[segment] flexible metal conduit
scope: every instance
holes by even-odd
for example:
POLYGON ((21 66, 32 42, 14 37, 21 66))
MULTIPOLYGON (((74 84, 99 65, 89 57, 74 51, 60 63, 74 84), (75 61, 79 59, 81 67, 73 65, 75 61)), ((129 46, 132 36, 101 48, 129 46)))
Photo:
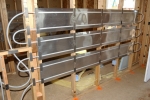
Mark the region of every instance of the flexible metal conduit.
MULTIPOLYGON (((23 88, 27 86, 28 85, 28 87, 25 89, 21 97, 21 100, 22 100, 26 92, 31 86, 32 84, 29 85, 30 80, 31 78, 31 74, 29 68, 22 62, 24 61, 29 59, 30 58, 26 58, 22 60, 19 59, 16 54, 13 54, 14 56, 19 62, 17 66, 17 70, 21 72, 27 72, 29 73, 29 78, 27 82, 20 86, 12 86, 10 85, 11 88, 23 88), (25 70, 20 70, 19 67, 20 63, 27 69, 24 71, 25 70)), ((10 25, 15 18, 19 16, 24 14, 26 12, 21 12, 23 13, 20 13, 16 15, 12 18, 8 24, 6 32, 7 40, 11 50, 13 50, 13 49, 10 42, 9 38, 9 34, 7 33, 9 33, 9 29, 10 25)), ((19 32, 24 31, 25 31, 25 29, 21 30, 18 31, 14 33, 16 34, 19 32)))

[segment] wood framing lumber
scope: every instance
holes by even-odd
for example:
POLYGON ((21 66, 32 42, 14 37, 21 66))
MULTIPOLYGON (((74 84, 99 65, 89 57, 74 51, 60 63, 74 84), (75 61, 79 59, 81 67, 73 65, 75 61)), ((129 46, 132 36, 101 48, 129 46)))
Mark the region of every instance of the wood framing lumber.
POLYGON ((87 0, 83 0, 83 8, 87 8, 87 0))
MULTIPOLYGON (((20 48, 16 48, 12 50, 19 52, 17 53, 25 52, 29 51, 31 48, 32 47, 24 47, 20 48)), ((4 52, 0 52, 0 56, 8 55, 9 53, 9 51, 2 51, 4 52)))
POLYGON ((123 9, 124 1, 125 0, 119 0, 118 9, 123 9))
POLYGON ((8 23, 8 18, 7 11, 6 4, 5 0, 0 0, 0 11, 1 15, 0 13, 1 17, 1 18, 3 30, 4 37, 5 45, 6 48, 4 49, 8 50, 9 48, 9 46, 7 40, 6 34, 6 30, 8 23))
MULTIPOLYGON (((0 8, 1 18, 3 30, 4 39, 5 45, 5 50, 8 50, 9 48, 9 46, 7 40, 6 31, 8 23, 8 18, 6 5, 6 1, 4 0, 0 0, 0 8)), ((10 73, 15 73, 15 71, 14 60, 12 56, 8 55, 8 62, 10 73)))
MULTIPOLYGON (((76 80, 75 79, 76 73, 75 71, 72 75, 71 73, 71 85, 72 93, 73 97, 76 97, 76 80)), ((76 0, 70 0, 70 8, 76 8, 76 0)), ((75 34, 77 32, 74 30, 72 30, 69 32, 75 34)), ((70 54, 73 55, 75 54, 70 54)))
MULTIPOLYGON (((7 74, 6 69, 4 58, 5 57, 0 55, 0 65, 2 70, 2 74, 3 80, 5 86, 8 85, 9 85, 8 82, 7 74)), ((6 90, 6 94, 7 100, 11 100, 11 97, 9 88, 7 89, 6 90)))
POLYGON ((145 22, 143 34, 142 41, 142 46, 140 54, 140 65, 142 65, 146 63, 144 62, 146 57, 146 54, 148 53, 145 53, 148 52, 145 47, 146 45, 149 46, 149 44, 146 44, 147 39, 149 39, 149 29, 150 25, 149 27, 148 22, 150 22, 150 5, 149 7, 150 3, 150 0, 148 0, 147 5, 146 11, 145 22), (145 50, 146 50, 147 51, 145 51, 145 50))
MULTIPOLYGON (((114 67, 114 78, 117 78, 118 77, 118 73, 119 63, 119 58, 117 58, 116 61, 116 65, 114 67)), ((119 2, 118 9, 121 10, 123 8, 124 0, 119 0, 119 2)), ((120 46, 122 44, 120 42, 116 44, 116 46, 120 46)), ((120 32, 120 34, 121 34, 121 33, 120 32)), ((120 49, 120 48, 119 47, 119 49, 120 49)))
MULTIPOLYGON (((33 100, 45 100, 45 94, 44 87, 44 83, 37 82, 35 86, 32 86, 33 98, 33 100)), ((24 11, 26 7, 28 10, 28 12, 35 12, 35 8, 37 8, 37 0, 22 0, 22 10, 24 11)), ((24 17, 24 27, 26 28, 28 26, 31 28, 29 29, 34 29, 36 28, 35 19, 35 15, 33 14, 29 14, 28 17, 24 17)), ((35 70, 32 74, 32 79, 35 79, 35 81, 41 80, 40 77, 40 72, 39 70, 41 69, 39 69, 35 70)), ((33 41, 36 41, 38 36, 36 32, 37 31, 32 30, 30 31, 31 37, 30 35, 31 39, 31 43, 33 41)), ((33 56, 37 56, 37 44, 32 44, 31 48, 33 49, 28 53, 33 53, 32 54, 33 56)), ((38 60, 35 58, 34 60, 29 62, 30 68, 31 66, 36 69, 39 64, 38 60)), ((25 38, 29 38, 28 36, 25 38)), ((29 54, 28 55, 29 58, 29 54)))
POLYGON ((98 0, 98 9, 106 9, 106 0, 98 0))
MULTIPOLYGON (((139 12, 143 12, 143 5, 144 1, 143 3, 144 0, 136 0, 135 3, 135 10, 138 10, 139 12)), ((133 60, 134 58, 133 62, 138 62, 139 58, 139 52, 135 52, 137 53, 134 53, 134 57, 133 60)), ((142 33, 141 24, 142 26, 142 22, 138 24, 137 27, 138 28, 141 30, 142 33)), ((136 42, 140 42, 140 37, 143 37, 141 36, 137 38, 136 37, 136 42)), ((139 47, 137 44, 135 47, 135 49, 136 51, 139 47)), ((137 35, 141 32, 137 30, 136 32, 136 36, 137 35)), ((138 16, 139 21, 142 17, 143 16, 138 16)))

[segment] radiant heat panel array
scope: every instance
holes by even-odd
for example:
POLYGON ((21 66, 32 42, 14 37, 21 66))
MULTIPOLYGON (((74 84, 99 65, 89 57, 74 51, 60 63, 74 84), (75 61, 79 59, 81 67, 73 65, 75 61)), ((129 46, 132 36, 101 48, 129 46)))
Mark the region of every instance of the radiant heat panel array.
MULTIPOLYGON (((38 38, 38 48, 39 56, 40 60, 45 60, 43 59, 59 56, 66 54, 70 54, 78 51, 95 48, 102 46, 103 46, 114 43, 125 41, 130 39, 135 38, 135 34, 133 31, 137 28, 131 25, 135 23, 136 17, 138 13, 137 11, 112 10, 108 10, 82 9, 53 9, 37 8, 36 11, 37 33, 38 34, 45 32, 54 32, 59 31, 74 30, 88 28, 97 28, 99 27, 112 25, 115 26, 119 25, 126 26, 128 25, 130 27, 126 27, 118 29, 113 29, 101 31, 76 32, 76 33, 47 36, 46 36, 38 38)), ((41 69, 41 77, 44 81, 51 80, 56 79, 54 78, 59 78, 65 75, 68 75, 76 71, 76 72, 99 65, 100 63, 104 63, 111 60, 121 57, 133 52, 132 46, 134 45, 130 42, 131 43, 122 44, 118 46, 108 47, 110 48, 105 49, 88 52, 84 54, 75 55, 75 56, 66 57, 50 61, 45 62, 40 65, 41 69)))

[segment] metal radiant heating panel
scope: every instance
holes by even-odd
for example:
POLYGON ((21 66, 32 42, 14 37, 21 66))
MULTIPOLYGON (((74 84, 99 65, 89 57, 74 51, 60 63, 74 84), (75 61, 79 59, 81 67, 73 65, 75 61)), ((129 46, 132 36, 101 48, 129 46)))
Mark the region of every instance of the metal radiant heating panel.
POLYGON ((101 51, 101 55, 100 58, 102 63, 104 63, 113 59, 117 58, 118 56, 118 52, 119 46, 114 46, 116 47, 110 47, 106 49, 101 51))
POLYGON ((79 55, 78 55, 76 59, 77 59, 76 62, 76 67, 77 69, 76 70, 78 71, 92 67, 99 65, 99 63, 100 51, 95 51, 93 52, 89 52, 85 54, 79 55))
POLYGON ((71 30, 73 30, 74 23, 73 20, 74 19, 73 14, 73 9, 64 9, 54 8, 56 9, 52 8, 37 8, 36 11, 36 16, 37 26, 37 30, 40 34, 40 32, 55 31, 71 30))
POLYGON ((126 28, 118 29, 114 29, 106 30, 102 32, 101 41, 102 45, 105 45, 117 42, 119 42, 120 38, 121 35, 121 41, 129 40, 130 39, 134 37, 135 37, 135 27, 130 27, 132 28, 126 28))
MULTIPOLYGON (((122 33, 120 33, 120 29, 112 30, 107 30, 102 33, 102 36, 100 32, 101 31, 96 31, 82 32, 76 33, 76 49, 77 51, 85 49, 88 49, 102 45, 99 43, 103 43, 101 44, 104 45, 117 42, 119 41, 120 36, 121 34, 121 41, 124 41, 130 38, 132 38, 133 32, 134 28, 130 28, 128 29, 122 29, 122 33), (101 37, 101 42, 100 40, 100 35, 101 37)), ((38 38, 40 39, 39 51, 43 58, 48 57, 52 57, 56 56, 73 52, 74 48, 73 43, 73 34, 63 34, 65 35, 60 35, 50 36, 42 37, 38 38)))
POLYGON ((100 33, 101 35, 100 31, 90 31, 88 32, 81 32, 76 34, 76 46, 77 50, 86 49, 98 46, 100 45, 100 33))
MULTIPOLYGON (((129 48, 132 46, 131 43, 125 43, 127 44, 122 44, 119 49, 119 46, 111 47, 107 49, 101 51, 101 55, 100 56, 100 51, 97 51, 89 52, 85 54, 77 55, 76 60, 76 68, 77 72, 82 70, 85 69, 95 66, 99 65, 99 58, 100 58, 102 63, 104 63, 113 59, 117 58, 119 53, 119 57, 126 55, 131 52, 132 52, 132 48, 129 48)), ((52 80, 58 78, 62 77, 66 75, 68 75, 72 73, 73 73, 74 69, 74 57, 66 57, 68 58, 64 58, 52 61, 46 62, 41 65, 41 78, 45 80, 44 81, 52 80)))
POLYGON ((103 22, 102 20, 104 26, 105 25, 115 25, 113 24, 117 25, 120 25, 121 24, 122 10, 103 10, 103 22))
POLYGON ((121 39, 121 41, 128 40, 135 37, 135 27, 130 27, 132 28, 122 28, 121 39))
POLYGON ((123 25, 128 24, 130 24, 135 23, 137 14, 138 14, 138 11, 136 10, 124 10, 123 13, 122 19, 122 23, 123 25))
POLYGON ((98 9, 97 10, 93 9, 75 9, 75 11, 76 19, 75 17, 76 21, 75 19, 76 25, 76 29, 89 28, 98 27, 102 26, 101 22, 102 18, 102 10, 98 9))
MULTIPOLYGON (((66 34, 62 35, 58 35, 52 36, 40 37, 39 40, 40 44, 38 48, 40 53, 38 54, 41 54, 43 58, 47 57, 51 57, 60 55, 73 52, 74 48, 73 41, 73 34, 66 34)), ((100 45, 100 31, 91 31, 87 32, 84 32, 76 33, 76 48, 78 51, 84 49, 86 49, 98 46, 100 45)))
POLYGON ((128 43, 120 45, 119 54, 120 58, 122 56, 124 56, 132 52, 133 52, 133 47, 131 46, 133 46, 131 42, 129 43, 128 43))
POLYGON ((111 30, 106 30, 102 32, 101 41, 102 45, 104 45, 112 43, 118 42, 119 40, 120 29, 115 29, 111 30))
POLYGON ((69 53, 73 52, 74 49, 72 48, 74 47, 73 44, 73 34, 63 34, 65 35, 60 35, 50 36, 42 37, 38 38, 41 40, 39 40, 40 44, 38 48, 40 53, 42 56, 42 58, 47 56, 50 57, 62 54, 69 53))
POLYGON ((66 57, 68 58, 59 59, 54 61, 50 61, 42 64, 43 70, 41 72, 41 78, 45 80, 45 81, 47 80, 51 80, 62 77, 66 75, 68 75, 72 73, 73 73, 74 69, 74 58, 72 57, 66 57))

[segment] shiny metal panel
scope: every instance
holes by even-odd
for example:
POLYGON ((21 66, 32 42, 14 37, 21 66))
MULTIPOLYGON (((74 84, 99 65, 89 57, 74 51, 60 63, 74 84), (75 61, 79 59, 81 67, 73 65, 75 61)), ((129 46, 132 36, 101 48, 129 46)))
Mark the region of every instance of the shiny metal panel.
POLYGON ((119 47, 117 46, 113 47, 110 47, 101 51, 101 53, 100 58, 102 63, 112 60, 118 57, 118 51, 119 47))
POLYGON ((77 50, 86 49, 98 46, 100 45, 100 33, 101 35, 100 31, 90 31, 88 32, 82 32, 76 33, 76 46, 77 50))
POLYGON ((102 45, 104 45, 117 42, 119 41, 119 35, 120 37, 119 33, 120 35, 120 29, 114 29, 112 30, 106 30, 102 32, 101 41, 102 45))
POLYGON ((73 52, 74 49, 72 48, 74 47, 73 44, 73 34, 64 34, 64 35, 48 36, 44 37, 40 37, 40 42, 41 40, 40 46, 38 47, 40 54, 41 52, 42 57, 50 56, 48 57, 50 57, 62 54, 69 53, 73 52))
POLYGON ((68 74, 73 73, 74 69, 74 58, 72 57, 69 57, 65 58, 56 60, 43 63, 42 64, 43 70, 41 72, 41 77, 42 79, 45 78, 43 79, 53 80, 53 79, 62 77, 64 75, 70 75, 68 74))
POLYGON ((123 13, 122 20, 122 24, 131 24, 135 22, 138 11, 134 10, 124 10, 123 13))
POLYGON ((77 59, 76 62, 76 70, 78 71, 92 67, 97 66, 95 65, 99 65, 99 61, 100 53, 99 51, 94 51, 96 52, 89 52, 85 54, 79 55, 75 58, 77 59))
POLYGON ((121 41, 128 40, 135 37, 135 27, 131 27, 133 28, 122 28, 121 39, 121 41))
POLYGON ((121 24, 122 10, 103 10, 103 21, 102 19, 103 25, 120 25, 121 24))
POLYGON ((37 26, 37 30, 40 32, 55 31, 71 30, 73 29, 74 22, 72 21, 74 20, 73 9, 66 9, 54 8, 56 9, 52 8, 39 8, 37 9, 36 10, 36 16, 37 26))
POLYGON ((132 42, 120 45, 119 54, 119 56, 127 55, 128 54, 132 52, 133 52, 132 43, 130 43, 132 42))
POLYGON ((76 29, 89 28, 95 27, 99 27, 103 25, 101 24, 102 16, 102 10, 98 9, 97 10, 93 9, 75 9, 76 13, 75 12, 76 18, 75 16, 76 22, 75 20, 76 25, 76 29))

